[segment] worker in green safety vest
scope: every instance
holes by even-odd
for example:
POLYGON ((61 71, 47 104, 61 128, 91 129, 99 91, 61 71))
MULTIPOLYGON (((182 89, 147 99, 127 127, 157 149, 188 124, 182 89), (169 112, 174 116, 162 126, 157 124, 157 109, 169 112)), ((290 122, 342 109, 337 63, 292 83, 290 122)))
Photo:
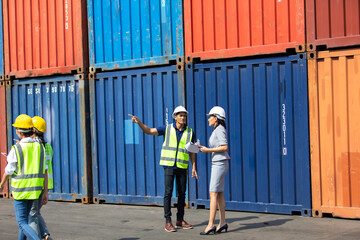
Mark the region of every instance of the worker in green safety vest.
MULTIPOLYGON (((53 189, 53 171, 52 164, 53 154, 53 150, 50 144, 45 141, 44 134, 46 131, 47 126, 46 125, 46 121, 42 118, 38 116, 34 116, 32 119, 34 127, 34 134, 33 136, 35 140, 43 145, 45 149, 45 156, 46 164, 48 167, 48 190, 53 189)), ((50 234, 46 224, 40 212, 40 210, 42 206, 41 202, 39 200, 40 205, 38 207, 39 211, 38 214, 38 218, 40 234, 41 237, 46 240, 51 240, 50 234)), ((31 217, 35 212, 35 209, 32 209, 30 212, 31 217)), ((47 192, 43 192, 42 194, 48 194, 47 192)))
POLYGON ((194 143, 195 136, 193 130, 186 125, 188 111, 183 106, 179 106, 174 109, 173 116, 175 123, 164 125, 157 128, 150 128, 141 122, 138 117, 129 114, 133 123, 137 123, 144 133, 157 136, 161 135, 165 136, 161 152, 160 163, 164 168, 165 189, 164 200, 165 231, 170 232, 176 232, 177 230, 173 225, 171 219, 171 199, 173 190, 174 180, 176 177, 178 197, 176 227, 184 229, 193 229, 192 225, 186 222, 184 219, 185 195, 187 183, 187 171, 190 158, 192 165, 192 176, 197 178, 196 163, 196 158, 194 153, 190 153, 185 149, 185 145, 190 141, 194 143))
POLYGON ((39 205, 39 200, 44 206, 48 200, 48 195, 44 193, 40 199, 41 192, 43 191, 47 193, 48 189, 47 178, 47 168, 45 160, 45 151, 42 145, 32 138, 33 132, 33 123, 31 117, 22 113, 16 119, 13 125, 16 129, 16 133, 20 140, 17 144, 12 147, 7 157, 7 163, 0 186, 0 192, 3 189, 6 182, 11 175, 11 190, 14 201, 15 214, 19 228, 19 237, 23 234, 30 240, 36 240, 40 239, 39 234, 38 218, 36 213, 31 219, 29 213, 31 209, 39 205))

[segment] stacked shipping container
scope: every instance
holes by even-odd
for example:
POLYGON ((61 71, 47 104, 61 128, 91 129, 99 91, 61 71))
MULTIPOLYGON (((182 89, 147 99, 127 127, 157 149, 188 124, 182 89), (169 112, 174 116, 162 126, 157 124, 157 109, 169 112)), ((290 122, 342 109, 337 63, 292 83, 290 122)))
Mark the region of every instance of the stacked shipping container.
POLYGON ((90 63, 90 72, 93 73, 100 70, 108 70, 159 65, 160 64, 169 64, 171 61, 176 62, 183 62, 184 53, 183 48, 183 27, 182 0, 163 1, 165 0, 117 1, 88 0, 89 43, 90 63))
MULTIPOLYGON (((311 215, 310 172, 309 166, 311 161, 313 215, 320 216, 324 213, 331 213, 335 216, 359 218, 359 206, 356 191, 359 176, 356 138, 351 137, 357 130, 355 125, 357 100, 355 96, 359 49, 355 47, 360 44, 360 0, 348 1, 283 0, 279 1, 248 0, 244 1, 229 0, 213 1, 176 0, 172 1, 156 0, 129 1, 73 0, 24 2, 3 0, 4 28, 4 55, 1 51, 0 75, 12 81, 0 82, 0 131, 5 133, 8 126, 8 142, 0 142, 0 151, 6 151, 12 144, 13 131, 11 124, 19 113, 43 116, 48 122, 49 130, 46 136, 54 148, 55 187, 50 199, 89 202, 93 195, 95 203, 104 202, 138 204, 162 204, 163 186, 162 168, 158 164, 162 139, 144 135, 130 120, 127 115, 132 113, 139 116, 147 124, 155 127, 172 121, 171 112, 178 105, 186 105, 189 111, 189 122, 202 142, 207 142, 210 132, 204 115, 213 105, 220 105, 226 109, 231 160, 225 192, 228 209, 265 212, 311 215), (318 51, 328 48, 344 48, 354 47, 346 51, 318 51), (310 109, 310 141, 308 127, 308 109, 310 109), (338 81, 344 74, 346 81, 338 81), (91 118, 91 145, 89 139, 91 118), (307 88, 309 92, 309 106, 307 100, 307 88), (311 142, 311 159, 308 151, 311 142), (324 144, 324 139, 333 143, 324 144), (335 87, 342 91, 331 91, 335 87), (86 73, 89 68, 89 81, 86 73)), ((189 180, 189 200, 192 207, 209 206, 208 185, 210 171, 209 160, 204 154, 198 154, 199 181, 189 180)), ((2 171, 7 160, 1 156, 0 165, 2 171)))
MULTIPOLYGON (((0 152, 2 153, 6 153, 8 152, 7 143, 7 126, 6 121, 7 123, 6 114, 6 96, 5 85, 5 81, 0 81, 0 131, 1 135, 0 140, 0 152)), ((7 163, 6 158, 5 156, 1 154, 0 157, 0 169, 1 177, 3 176, 4 170, 7 163)), ((4 192, 0 192, 0 197, 2 197, 7 198, 9 195, 8 186, 7 183, 3 191, 4 192)))
MULTIPOLYGON (((6 153, 14 143, 13 138, 16 137, 14 129, 11 125, 19 114, 37 115, 43 117, 47 123, 46 140, 53 146, 54 154, 53 162, 54 172, 54 190, 50 191, 50 200, 82 201, 87 204, 91 199, 91 168, 90 143, 88 93, 88 86, 87 75, 78 73, 86 73, 88 66, 88 57, 86 1, 82 0, 38 1, 11 1, 5 0, 3 4, 2 12, 4 16, 4 61, 5 77, 8 81, 6 87, 6 104, 8 137, 6 153)), ((1 86, 0 90, 5 89, 5 86, 1 86)))
MULTIPOLYGON (((227 116, 230 161, 229 172, 226 177, 226 188, 225 192, 227 209, 247 211, 269 212, 290 214, 297 213, 307 216, 311 215, 311 207, 307 112, 307 71, 305 54, 289 55, 305 51, 305 8, 304 1, 287 0, 283 1, 235 1, 231 0, 217 1, 202 1, 184 0, 185 44, 186 70, 186 97, 188 110, 196 116, 189 120, 201 141, 206 143, 211 133, 204 115, 216 104, 225 108, 227 116), (264 58, 264 54, 279 54, 283 57, 271 57, 264 58), (196 63, 198 60, 213 60, 213 62, 196 63), (230 61, 228 60, 241 57, 241 61, 230 61)), ((195 207, 201 205, 209 207, 208 187, 210 175, 209 159, 203 154, 198 154, 198 167, 199 181, 190 180, 190 203, 195 207)))
POLYGON ((159 165, 160 154, 163 138, 151 136, 142 133, 138 126, 132 122, 128 114, 137 115, 147 126, 156 127, 172 122, 172 111, 178 105, 184 105, 184 78, 182 70, 177 71, 176 65, 142 69, 99 73, 95 74, 95 78, 90 80, 91 110, 91 124, 92 134, 94 201, 96 203, 102 202, 136 204, 153 204, 162 205, 164 189, 163 178, 163 167, 159 165))
POLYGON ((359 96, 360 86, 359 82, 360 74, 358 70, 360 62, 360 49, 348 50, 326 51, 317 52, 309 61, 309 92, 310 114, 311 158, 312 180, 313 204, 313 216, 321 216, 326 213, 337 217, 356 218, 360 218, 360 197, 359 193, 360 183, 360 145, 359 136, 360 132, 359 125, 360 117, 359 113, 360 105, 359 96))
POLYGON ((251 0, 238 1, 234 0, 208 1, 198 0, 184 0, 185 47, 186 62, 192 62, 194 57, 202 60, 232 58, 242 56, 251 56, 264 54, 283 53, 293 49, 299 52, 305 51, 305 29, 304 0, 293 0, 273 1, 251 0))
POLYGON ((310 124, 311 167, 313 216, 319 217, 326 215, 349 218, 360 218, 360 197, 358 191, 360 185, 359 146, 358 136, 359 130, 358 124, 359 120, 359 86, 358 82, 359 76, 358 70, 360 66, 359 56, 360 52, 360 0, 348 1, 343 0, 335 1, 324 1, 306 0, 307 36, 307 50, 316 50, 308 53, 309 108, 310 124))
POLYGON ((5 78, 8 79, 28 77, 45 76, 57 74, 84 73, 88 65, 86 6, 86 2, 83 0, 17 1, 5 0, 3 3, 4 27, 5 78))
POLYGON ((183 10, 182 0, 166 1, 161 0, 121 1, 110 1, 105 3, 99 0, 88 0, 89 37, 91 106, 92 126, 94 203, 104 202, 136 204, 155 204, 162 205, 164 189, 163 178, 163 168, 158 164, 160 151, 163 139, 146 136, 130 120, 129 113, 137 115, 153 128, 173 121, 171 113, 176 106, 185 104, 184 83, 183 10), (103 72, 118 69, 127 69, 123 71, 103 72), (127 70, 137 66, 138 70, 127 70))
MULTIPOLYGON (((0 134, 1 132, 0 141, 0 152, 3 153, 7 153, 7 133, 6 120, 7 122, 6 115, 6 95, 4 78, 4 74, 3 41, 3 28, 2 7, 2 3, 0 0, 0 134)), ((0 173, 2 178, 4 171, 4 169, 7 163, 6 161, 6 157, 1 154, 0 157, 0 173)), ((0 197, 2 197, 6 198, 9 196, 8 185, 6 185, 3 191, 4 192, 0 192, 0 197)))
POLYGON ((37 78, 31 78, 9 81, 7 88, 7 109, 9 134, 8 139, 8 146, 13 145, 13 139, 16 135, 15 130, 11 125, 19 114, 27 114, 30 116, 42 116, 45 120, 47 124, 47 130, 45 138, 53 148, 54 153, 53 166, 54 189, 49 192, 49 196, 50 200, 81 201, 88 204, 91 191, 90 177, 91 179, 90 145, 89 119, 88 88, 88 81, 83 79, 83 75, 70 75, 66 76, 37 78))
MULTIPOLYGON (((225 109, 230 154, 229 171, 226 176, 226 185, 224 194, 226 202, 226 209, 234 210, 264 212, 292 214, 297 213, 307 216, 311 216, 308 123, 307 83, 306 78, 307 74, 305 53, 297 55, 249 60, 187 65, 187 101, 188 111, 194 115, 190 120, 190 125, 196 129, 196 135, 202 143, 207 143, 212 131, 207 125, 206 114, 213 106, 218 105, 225 109)), ((204 205, 209 208, 209 196, 208 191, 211 166, 209 155, 199 153, 197 157, 199 181, 190 181, 190 200, 193 205, 204 205)))

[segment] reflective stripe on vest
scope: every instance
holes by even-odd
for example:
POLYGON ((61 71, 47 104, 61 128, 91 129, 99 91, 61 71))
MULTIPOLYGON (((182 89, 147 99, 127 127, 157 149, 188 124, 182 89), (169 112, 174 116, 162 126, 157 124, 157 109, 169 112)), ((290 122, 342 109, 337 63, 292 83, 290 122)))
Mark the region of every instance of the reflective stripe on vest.
POLYGON ((48 168, 48 190, 53 189, 53 170, 52 166, 53 150, 50 144, 46 143, 45 146, 45 158, 48 168))
POLYGON ((176 163, 177 168, 188 169, 189 155, 185 147, 186 143, 190 141, 192 136, 192 129, 187 127, 186 128, 180 140, 179 145, 177 141, 176 130, 171 123, 166 127, 165 138, 162 148, 161 154, 160 165, 165 166, 174 166, 176 159, 176 163))
POLYGON ((18 172, 13 174, 11 177, 11 189, 13 196, 15 200, 32 199, 38 199, 42 191, 44 183, 45 171, 44 165, 45 161, 45 152, 43 146, 37 142, 30 143, 19 143, 14 146, 18 161, 18 172))

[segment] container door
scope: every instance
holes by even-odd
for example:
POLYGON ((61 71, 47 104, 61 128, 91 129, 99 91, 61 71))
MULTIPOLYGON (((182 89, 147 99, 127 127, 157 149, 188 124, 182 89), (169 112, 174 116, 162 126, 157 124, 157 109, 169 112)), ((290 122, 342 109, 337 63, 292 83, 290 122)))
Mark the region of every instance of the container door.
MULTIPOLYGON (((304 54, 290 56, 240 61, 210 63, 206 64, 187 64, 186 69, 187 103, 188 111, 194 115, 190 122, 202 144, 206 145, 213 129, 208 126, 206 113, 215 105, 225 108, 229 153, 231 157, 229 170, 227 174, 224 194, 226 202, 226 209, 231 210, 292 214, 311 215, 308 119, 306 58, 304 54)), ((199 153, 197 159, 198 181, 190 180, 190 202, 192 207, 209 207, 209 184, 211 173, 211 167, 210 154, 199 153)))
POLYGON ((309 58, 309 101, 310 123, 311 165, 312 191, 313 215, 319 217, 327 215, 331 215, 335 217, 354 218, 360 218, 360 137, 360 128, 359 124, 360 120, 360 103, 359 99, 360 85, 360 74, 359 70, 360 64, 360 49, 352 49, 344 51, 324 51, 315 53, 311 53, 311 58, 309 58))
POLYGON ((45 140, 52 146, 54 154, 53 159, 53 167, 54 189, 49 191, 49 200, 78 201, 88 203, 90 198, 89 193, 91 176, 89 168, 90 157, 87 152, 90 145, 88 134, 90 134, 89 129, 88 113, 86 99, 86 94, 88 87, 88 82, 85 80, 79 80, 79 75, 65 77, 45 78, 30 79, 11 82, 8 88, 8 100, 9 104, 8 115, 11 117, 8 123, 9 133, 8 142, 10 146, 16 143, 12 140, 18 138, 13 127, 11 125, 19 114, 26 114, 32 117, 37 116, 43 117, 47 124, 47 130, 45 136, 45 140))
POLYGON ((164 140, 164 136, 151 136, 143 133, 137 124, 132 123, 128 114, 136 115, 144 123, 151 128, 173 123, 172 113, 174 108, 179 105, 184 105, 184 79, 183 70, 177 71, 177 66, 172 66, 113 72, 95 74, 95 78, 90 80, 92 138, 93 174, 93 180, 94 203, 100 203, 153 204, 162 205, 164 192, 164 172, 163 167, 159 165, 161 149, 164 140))

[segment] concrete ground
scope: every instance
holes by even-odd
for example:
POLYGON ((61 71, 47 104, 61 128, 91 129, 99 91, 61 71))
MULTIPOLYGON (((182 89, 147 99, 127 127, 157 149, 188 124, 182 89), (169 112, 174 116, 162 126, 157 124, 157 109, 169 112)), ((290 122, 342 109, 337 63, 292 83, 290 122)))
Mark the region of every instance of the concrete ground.
MULTIPOLYGON (((157 239, 249 239, 303 239, 360 239, 360 221, 334 218, 317 218, 296 216, 227 211, 226 214, 229 227, 228 233, 200 237, 199 233, 204 230, 207 223, 209 210, 185 209, 185 219, 195 227, 191 230, 179 230, 175 233, 168 233, 164 231, 163 207, 150 206, 137 206, 104 204, 96 205, 84 205, 79 203, 57 202, 51 201, 40 210, 54 239, 112 239, 116 240, 157 239)), ((12 199, 0 199, 0 240, 17 239, 18 228, 16 224, 12 199)), ((176 209, 172 209, 173 216, 176 216, 176 209)))

